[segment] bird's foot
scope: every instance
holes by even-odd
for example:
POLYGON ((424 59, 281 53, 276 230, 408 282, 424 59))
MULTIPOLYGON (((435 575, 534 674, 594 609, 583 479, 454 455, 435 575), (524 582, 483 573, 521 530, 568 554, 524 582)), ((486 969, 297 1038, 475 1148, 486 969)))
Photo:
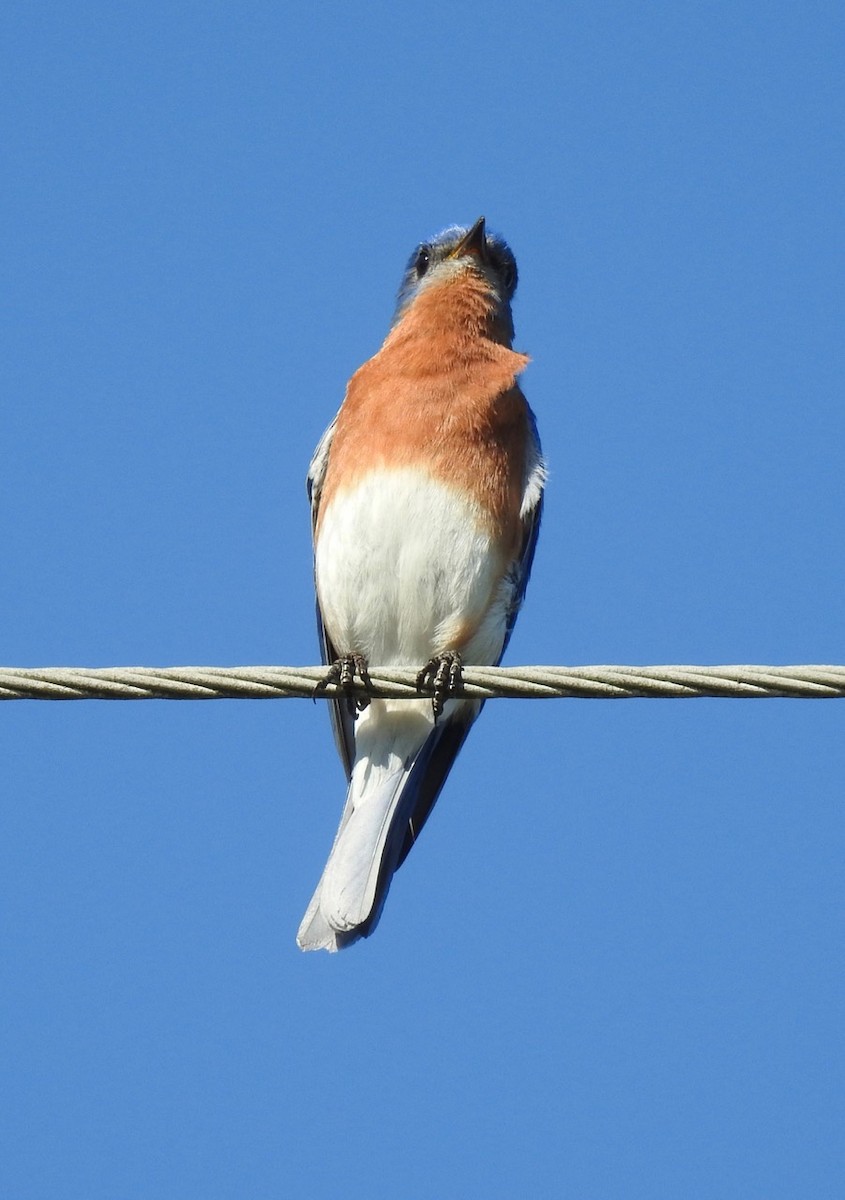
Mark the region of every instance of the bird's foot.
POLYGON ((368 691, 372 687, 366 658, 359 654, 341 655, 332 663, 324 677, 317 684, 314 689, 315 697, 324 691, 329 685, 334 685, 345 694, 346 709, 352 716, 366 708, 370 702, 368 696, 356 696, 354 689, 355 680, 357 676, 368 691))
POLYGON ((462 690, 462 656, 456 651, 447 651, 441 654, 433 656, 416 676, 416 688, 421 691, 432 688, 432 705, 435 722, 443 712, 445 701, 459 694, 462 690))

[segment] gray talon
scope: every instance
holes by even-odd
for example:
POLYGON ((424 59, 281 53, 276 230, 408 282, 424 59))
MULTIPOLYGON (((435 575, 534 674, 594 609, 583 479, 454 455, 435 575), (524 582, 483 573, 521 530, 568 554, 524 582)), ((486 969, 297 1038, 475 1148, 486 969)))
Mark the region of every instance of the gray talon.
POLYGON ((367 661, 364 656, 357 654, 339 656, 330 666, 325 676, 316 685, 314 691, 316 697, 330 685, 335 685, 346 694, 347 711, 353 716, 367 707, 370 702, 368 697, 359 697, 354 694, 354 684, 357 675, 366 689, 370 690, 371 684, 367 661))
POLYGON ((432 706, 435 722, 442 713, 446 701, 462 691, 462 660, 459 652, 447 651, 430 659, 416 676, 416 688, 421 691, 430 687, 432 691, 432 706))

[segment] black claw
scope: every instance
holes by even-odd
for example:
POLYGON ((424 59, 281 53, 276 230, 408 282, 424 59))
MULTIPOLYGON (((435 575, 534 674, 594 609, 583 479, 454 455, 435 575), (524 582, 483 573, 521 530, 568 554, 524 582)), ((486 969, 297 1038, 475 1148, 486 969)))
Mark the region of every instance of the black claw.
POLYGON ((459 652, 447 651, 430 659, 416 676, 416 687, 420 692, 430 687, 432 691, 432 705, 435 722, 442 713, 446 700, 460 694, 462 687, 462 660, 459 652))
POLYGON ((315 697, 324 691, 332 684, 345 693, 347 710, 352 717, 358 712, 363 711, 370 703, 369 698, 354 695, 354 684, 357 675, 367 690, 372 687, 366 657, 357 654, 339 656, 330 666, 325 676, 316 685, 314 689, 315 697))

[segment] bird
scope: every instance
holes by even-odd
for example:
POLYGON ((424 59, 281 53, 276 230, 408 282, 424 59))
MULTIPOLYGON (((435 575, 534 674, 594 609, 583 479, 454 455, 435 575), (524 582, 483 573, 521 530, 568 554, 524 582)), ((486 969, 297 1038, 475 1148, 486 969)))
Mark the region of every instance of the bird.
POLYGON ((351 376, 341 408, 317 445, 308 473, 318 624, 323 663, 329 668, 318 689, 335 684, 329 704, 335 738, 348 783, 345 804, 329 858, 297 933, 300 949, 337 951, 371 934, 378 923, 392 879, 414 843, 483 704, 460 696, 463 665, 498 665, 508 643, 531 570, 542 511, 546 471, 535 418, 516 380, 530 359, 513 350, 512 301, 517 283, 516 259, 504 239, 488 231, 483 216, 470 227, 451 226, 415 248, 404 271, 392 323, 381 349, 351 376), (352 692, 356 676, 366 688, 372 668, 416 667, 419 699, 356 699, 352 692))

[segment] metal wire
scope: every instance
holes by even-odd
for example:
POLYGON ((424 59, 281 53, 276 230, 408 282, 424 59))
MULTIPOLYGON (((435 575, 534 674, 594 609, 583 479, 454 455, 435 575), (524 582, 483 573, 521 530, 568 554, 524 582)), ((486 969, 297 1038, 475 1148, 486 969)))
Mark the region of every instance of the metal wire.
MULTIPOLYGON (((578 698, 600 699, 709 697, 734 698, 845 698, 845 665, 770 666, 750 665, 704 666, 613 666, 535 666, 500 668, 471 666, 463 669, 463 696, 480 699, 517 698, 529 699, 578 698)), ((0 700, 149 700, 335 698, 340 694, 333 684, 315 694, 316 685, 325 678, 326 667, 186 667, 26 668, 0 667, 0 700)), ((415 669, 373 669, 370 673, 369 689, 356 679, 353 694, 378 698, 418 698, 415 669)))

